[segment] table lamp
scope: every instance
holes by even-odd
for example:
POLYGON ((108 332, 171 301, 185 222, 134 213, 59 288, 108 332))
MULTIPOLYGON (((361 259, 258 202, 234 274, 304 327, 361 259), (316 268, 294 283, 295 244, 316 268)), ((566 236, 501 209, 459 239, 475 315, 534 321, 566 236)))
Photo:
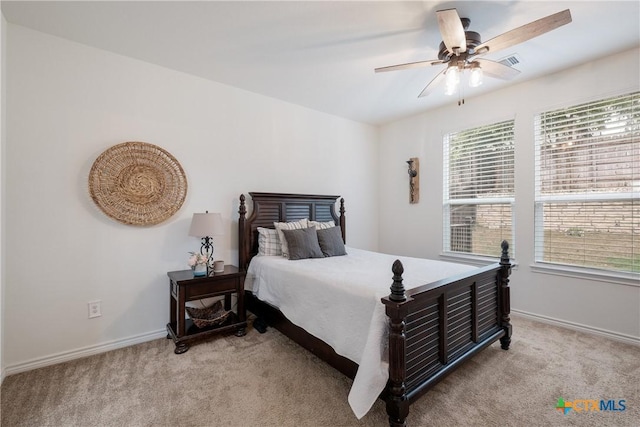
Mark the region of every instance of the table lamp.
POLYGON ((204 213, 194 213, 192 219, 189 232, 189 236, 200 237, 202 243, 200 251, 202 255, 206 256, 208 261, 207 264, 208 268, 213 266, 213 245, 212 236, 224 235, 224 227, 220 213, 210 213, 207 211, 204 213))

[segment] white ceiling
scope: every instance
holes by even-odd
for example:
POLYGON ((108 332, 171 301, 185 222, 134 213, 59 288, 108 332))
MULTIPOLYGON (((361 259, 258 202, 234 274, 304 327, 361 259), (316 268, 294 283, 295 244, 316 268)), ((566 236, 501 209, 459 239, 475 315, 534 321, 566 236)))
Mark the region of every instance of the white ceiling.
POLYGON ((572 23, 504 51, 488 54, 484 58, 498 60, 516 52, 521 57, 520 75, 510 83, 487 78, 481 88, 465 89, 466 100, 481 93, 640 46, 640 1, 452 1, 448 2, 352 1, 283 1, 70 1, 2 1, 2 11, 7 21, 61 37, 335 115, 367 123, 378 124, 457 101, 438 92, 423 98, 416 98, 426 84, 442 69, 442 65, 418 69, 375 74, 373 68, 436 58, 441 39, 435 15, 436 10, 456 7, 460 16, 471 18, 470 30, 479 32, 485 41, 514 28, 568 8, 574 18, 572 23))

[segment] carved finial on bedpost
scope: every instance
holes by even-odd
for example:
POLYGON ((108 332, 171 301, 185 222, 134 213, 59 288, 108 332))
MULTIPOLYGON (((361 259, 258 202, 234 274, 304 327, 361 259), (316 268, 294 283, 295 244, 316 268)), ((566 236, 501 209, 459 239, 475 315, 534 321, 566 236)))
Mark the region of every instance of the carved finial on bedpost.
POLYGON ((508 253, 509 245, 507 241, 503 240, 501 244, 502 254, 501 252, 500 264, 504 266, 505 265, 509 265, 510 267, 510 258, 508 253))
POLYGON ((243 194, 241 194, 239 200, 240 198, 240 204, 239 211, 240 217, 243 221, 244 219, 246 214, 245 195, 243 194))
POLYGON ((501 268, 499 274, 499 286, 501 305, 501 317, 500 322, 505 334, 500 340, 502 349, 508 350, 510 345, 512 332, 512 326, 510 322, 510 299, 509 276, 511 272, 511 265, 508 251, 509 247, 508 241, 504 240, 501 245, 502 251, 500 262, 501 268))
POLYGON ((341 230, 343 241, 343 243, 346 243, 346 220, 345 215, 344 198, 340 198, 340 205, 339 212, 340 214, 339 219, 341 230))
POLYGON ((406 301, 405 289, 402 282, 403 282, 402 273, 403 275, 404 270, 403 266, 400 260, 396 260, 393 264, 392 269, 393 274, 394 272, 393 281, 391 288, 391 293, 389 299, 393 301, 406 301))
POLYGON ((239 225, 238 229, 239 235, 239 261, 240 269, 243 270, 246 268, 247 256, 247 243, 245 240, 245 227, 246 211, 245 198, 244 194, 241 194, 239 200, 240 198, 239 215, 239 225))

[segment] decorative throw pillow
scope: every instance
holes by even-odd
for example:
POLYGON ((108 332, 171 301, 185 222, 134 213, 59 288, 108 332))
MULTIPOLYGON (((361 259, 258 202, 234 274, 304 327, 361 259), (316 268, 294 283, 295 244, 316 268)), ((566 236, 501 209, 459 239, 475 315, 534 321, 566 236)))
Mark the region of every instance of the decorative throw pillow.
POLYGON ((288 258, 288 247, 286 239, 282 230, 286 229, 289 230, 308 228, 308 221, 306 217, 297 221, 287 222, 274 222, 274 226, 277 231, 281 246, 282 254, 284 257, 288 258))
POLYGON ((314 226, 317 230, 331 228, 331 227, 335 227, 335 222, 333 221, 324 222, 312 221, 308 221, 308 223, 309 227, 314 226))
POLYGON ((330 228, 317 230, 317 236, 320 248, 325 257, 347 255, 343 240, 340 227, 334 227, 330 228))
POLYGON ((281 256, 282 254, 281 244, 276 230, 262 227, 257 228, 258 234, 258 255, 277 256, 281 256))
POLYGON ((319 245, 315 227, 309 227, 309 228, 290 230, 286 229, 282 230, 288 243, 288 258, 291 260, 295 260, 311 258, 323 258, 324 256, 322 251, 319 245))

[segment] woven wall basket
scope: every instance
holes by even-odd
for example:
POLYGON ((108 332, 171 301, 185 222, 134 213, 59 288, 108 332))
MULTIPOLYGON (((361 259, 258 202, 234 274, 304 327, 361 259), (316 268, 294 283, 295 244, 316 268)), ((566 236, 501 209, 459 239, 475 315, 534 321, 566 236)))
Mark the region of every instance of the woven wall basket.
POLYGON ((103 152, 94 162, 89 174, 89 190, 91 197, 98 207, 108 216, 122 223, 132 225, 155 225, 168 219, 180 209, 186 197, 187 183, 185 174, 179 163, 170 153, 155 145, 143 142, 126 142, 111 147, 103 152))

